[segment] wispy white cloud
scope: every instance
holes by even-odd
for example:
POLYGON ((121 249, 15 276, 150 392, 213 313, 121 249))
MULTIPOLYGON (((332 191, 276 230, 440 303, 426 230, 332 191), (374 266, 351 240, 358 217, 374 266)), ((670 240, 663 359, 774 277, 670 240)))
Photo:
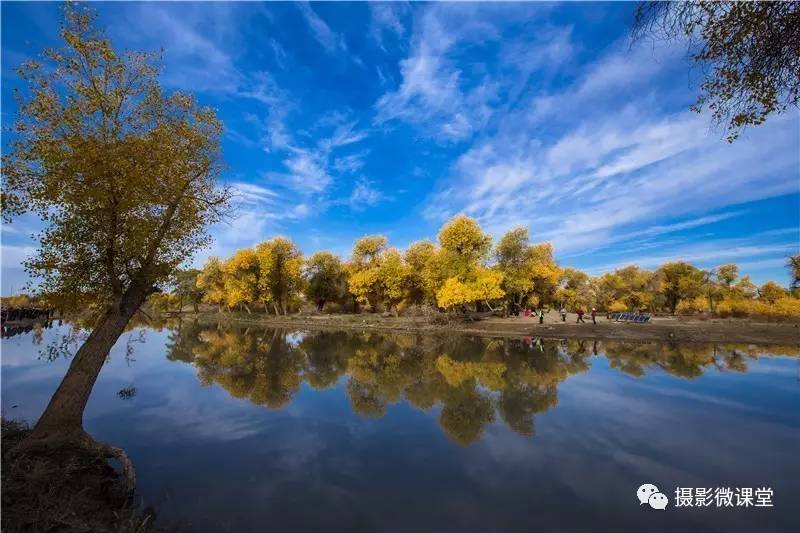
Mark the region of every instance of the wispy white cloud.
MULTIPOLYGON (((327 190, 333 180, 326 168, 327 163, 325 152, 300 149, 295 149, 288 158, 283 161, 288 170, 283 176, 288 179, 288 185, 294 191, 308 194, 321 193, 327 190)), ((273 174, 278 177, 282 174, 273 174)))
POLYGON ((369 2, 370 18, 370 24, 368 32, 369 36, 383 48, 384 35, 388 34, 400 37, 404 35, 406 30, 402 20, 403 16, 407 14, 410 10, 409 6, 405 3, 395 2, 369 2))
POLYGON ((361 167, 366 153, 364 149, 354 153, 341 153, 341 151, 356 146, 367 138, 369 134, 368 130, 360 129, 357 122, 346 112, 338 111, 323 116, 316 124, 313 132, 307 132, 303 137, 284 135, 280 144, 273 143, 274 147, 282 149, 287 155, 282 162, 286 170, 267 172, 270 181, 304 196, 315 196, 318 203, 326 201, 325 195, 335 181, 334 175, 350 173, 361 167))
POLYGON ((567 59, 572 49, 569 37, 570 29, 541 28, 537 35, 521 37, 515 32, 505 32, 510 26, 522 31, 540 14, 541 6, 506 6, 503 10, 491 5, 432 4, 415 17, 409 55, 398 64, 402 78, 398 87, 385 93, 376 103, 376 122, 382 125, 397 119, 411 124, 428 136, 443 143, 466 141, 483 129, 498 112, 516 99, 523 90, 530 75, 539 70, 549 70, 567 59), (460 58, 467 47, 484 47, 497 42, 499 50, 490 60, 463 62, 460 58), (531 40, 541 44, 536 52, 531 50, 531 40))
POLYGON ((232 216, 208 229, 215 240, 209 248, 197 251, 191 262, 193 266, 199 267, 211 256, 229 257, 237 248, 252 246, 265 239, 267 235, 279 233, 285 223, 292 222, 307 218, 311 213, 311 207, 304 201, 291 203, 282 195, 270 188, 252 183, 239 181, 230 184, 233 190, 232 216))
POLYGON ((505 109, 496 127, 485 128, 480 136, 453 164, 450 176, 440 182, 439 190, 429 198, 423 213, 432 220, 441 221, 461 211, 477 217, 494 235, 520 224, 528 225, 535 239, 554 241, 558 255, 567 256, 645 237, 651 237, 718 222, 739 213, 705 214, 728 206, 798 191, 796 170, 800 164, 797 116, 776 117, 734 145, 726 144, 708 128, 709 117, 684 111, 686 98, 676 105, 673 94, 662 94, 653 89, 648 92, 630 93, 640 86, 660 87, 653 81, 671 73, 680 59, 674 49, 632 51, 618 42, 586 69, 574 84, 556 92, 532 94, 516 108, 505 109))
POLYGON ((153 41, 162 43, 167 63, 162 77, 168 85, 188 90, 230 93, 235 93, 247 78, 236 67, 230 53, 217 42, 215 32, 227 32, 234 24, 231 12, 232 6, 216 5, 214 10, 186 9, 167 4, 146 3, 130 6, 126 11, 125 25, 114 27, 115 32, 134 42, 139 46, 153 41))
POLYGON ((686 261, 707 268, 730 262, 738 263, 743 272, 769 267, 779 267, 786 264, 787 256, 800 252, 800 247, 797 243, 785 242, 764 243, 764 234, 757 234, 752 236, 737 238, 711 238, 674 247, 661 246, 657 253, 642 253, 638 251, 626 259, 593 266, 586 270, 591 273, 598 274, 632 264, 645 268, 654 268, 668 261, 686 261))
POLYGON ((355 211, 360 211, 366 207, 375 205, 387 199, 386 195, 374 186, 374 183, 362 178, 358 180, 351 194, 347 200, 347 204, 355 211))
POLYGON ((296 4, 298 8, 308 24, 311 31, 315 38, 323 47, 327 53, 333 54, 348 50, 343 36, 333 31, 328 25, 312 8, 307 2, 301 2, 296 4))
POLYGON ((663 236, 688 229, 692 229, 716 223, 746 214, 746 211, 733 211, 729 212, 699 217, 672 223, 649 225, 643 229, 618 232, 597 246, 585 248, 571 253, 561 254, 565 258, 572 258, 593 253, 614 243, 624 243, 633 251, 640 251, 648 248, 663 247, 671 242, 664 240, 663 236))
POLYGON ((489 118, 488 104, 495 98, 494 88, 489 80, 468 89, 464 81, 464 74, 447 55, 466 31, 481 31, 483 24, 472 16, 461 17, 463 25, 453 26, 446 15, 438 9, 428 9, 415 22, 410 55, 399 64, 403 80, 398 88, 383 95, 376 104, 377 122, 381 124, 396 118, 413 124, 434 137, 448 142, 466 139, 489 118))
POLYGON ((367 155, 367 151, 361 151, 355 153, 335 158, 332 163, 332 168, 337 172, 341 174, 347 174, 355 172, 363 168, 365 163, 364 159, 367 155))
POLYGON ((281 69, 285 68, 287 59, 287 53, 285 49, 278 41, 274 39, 270 39, 268 43, 273 53, 277 66, 281 69))
POLYGON ((278 194, 272 190, 252 183, 240 182, 236 182, 231 184, 235 192, 234 194, 246 204, 260 204, 264 203, 268 204, 273 203, 279 198, 278 194))
POLYGON ((285 105, 288 98, 286 92, 281 89, 270 74, 264 71, 254 71, 249 77, 246 83, 235 91, 235 95, 240 97, 252 99, 260 102, 269 106, 280 106, 285 105))
POLYGON ((326 152, 329 152, 336 148, 342 147, 356 143, 365 139, 368 135, 367 130, 358 130, 356 121, 348 121, 345 117, 332 119, 333 129, 332 133, 328 136, 321 139, 318 142, 319 148, 326 152))

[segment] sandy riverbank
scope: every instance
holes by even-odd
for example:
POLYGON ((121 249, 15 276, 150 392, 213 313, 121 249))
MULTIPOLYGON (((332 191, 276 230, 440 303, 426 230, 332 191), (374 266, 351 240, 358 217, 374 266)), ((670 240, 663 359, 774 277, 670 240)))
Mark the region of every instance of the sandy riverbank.
POLYGON ((648 324, 627 324, 606 320, 605 315, 597 317, 597 324, 592 324, 590 317, 585 324, 576 323, 575 315, 569 314, 565 323, 554 311, 546 316, 544 324, 539 324, 537 318, 529 317, 489 318, 475 322, 452 320, 447 324, 432 324, 429 318, 409 316, 388 317, 377 314, 332 314, 276 316, 255 313, 251 315, 241 313, 185 313, 184 317, 194 317, 204 322, 228 321, 274 327, 301 329, 365 329, 373 331, 437 333, 448 332, 463 334, 501 336, 526 336, 552 338, 570 338, 654 341, 739 343, 800 345, 800 323, 761 322, 749 319, 701 319, 685 317, 656 317, 648 324))

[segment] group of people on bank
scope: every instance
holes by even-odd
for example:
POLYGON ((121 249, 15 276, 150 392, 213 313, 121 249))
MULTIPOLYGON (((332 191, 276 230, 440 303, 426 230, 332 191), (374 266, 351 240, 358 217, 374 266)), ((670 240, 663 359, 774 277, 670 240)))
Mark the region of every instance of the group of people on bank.
MULTIPOLYGON (((531 316, 531 314, 539 319, 539 323, 543 325, 546 312, 544 308, 542 306, 537 310, 526 309, 524 315, 527 316, 531 316)), ((577 316, 576 323, 586 323, 584 320, 585 312, 581 307, 575 311, 577 316)), ((562 322, 566 322, 567 315, 568 313, 565 307, 562 306, 559 311, 562 322)), ((596 324, 596 319, 597 313, 596 308, 593 307, 589 314, 593 324, 596 324)))

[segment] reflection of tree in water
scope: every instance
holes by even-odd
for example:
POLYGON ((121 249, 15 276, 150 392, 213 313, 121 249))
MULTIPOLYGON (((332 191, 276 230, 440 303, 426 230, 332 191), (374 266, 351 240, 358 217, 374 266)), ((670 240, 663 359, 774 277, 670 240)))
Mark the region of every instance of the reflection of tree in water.
POLYGON ((376 386, 352 379, 347 382, 346 389, 352 407, 354 411, 362 415, 370 417, 381 417, 385 414, 387 402, 376 386))
POLYGON ((323 389, 334 385, 346 371, 350 342, 350 336, 345 332, 336 332, 323 331, 304 337, 299 346, 300 350, 305 354, 307 359, 304 373, 307 381, 311 386, 317 389, 323 389))
POLYGON ((193 363, 198 369, 198 377, 203 385, 219 384, 235 397, 249 400, 256 404, 276 408, 286 405, 300 386, 303 378, 304 358, 302 352, 287 341, 286 332, 278 330, 255 330, 218 329, 204 331, 200 336, 201 343, 193 348, 193 363))
MULTIPOLYGON (((369 395, 375 397, 375 405, 397 403, 403 396, 405 391, 419 376, 424 355, 413 343, 403 342, 408 340, 401 337, 376 334, 353 335, 354 344, 346 366, 350 379, 347 390, 358 391, 362 396, 369 395)), ((361 401, 353 406, 357 411, 361 401)))
POLYGON ((448 389, 441 399, 443 406, 439 420, 442 429, 452 438, 461 445, 467 445, 479 438, 487 425, 495 420, 495 412, 492 399, 474 387, 474 384, 464 383, 462 385, 448 389))
MULTIPOLYGON (((757 360, 763 349, 755 346, 735 345, 680 344, 676 343, 662 344, 606 341, 603 346, 611 367, 637 377, 644 376, 648 369, 660 369, 672 375, 692 379, 700 376, 709 368, 725 371, 746 372, 747 362, 757 360)), ((777 352, 786 355, 796 355, 798 350, 789 348, 780 348, 777 352)))
POLYGON ((557 389, 556 385, 540 386, 520 383, 512 386, 502 392, 498 401, 498 410, 505 423, 515 431, 523 435, 530 436, 534 435, 534 415, 544 412, 558 404, 557 389))
POLYGON ((459 444, 466 445, 478 439, 488 425, 499 417, 509 428, 525 436, 534 435, 534 416, 558 405, 558 385, 570 376, 588 370, 588 358, 599 351, 605 352, 612 367, 639 377, 650 368, 658 368, 675 375, 692 378, 700 375, 707 368, 744 371, 747 359, 756 358, 757 348, 696 345, 670 345, 580 341, 543 341, 527 339, 486 339, 477 337, 379 334, 372 332, 320 332, 307 334, 298 342, 291 342, 285 331, 247 329, 231 326, 203 327, 195 323, 183 323, 179 331, 173 331, 168 341, 168 359, 194 363, 202 384, 220 384, 233 396, 272 408, 286 406, 304 381, 316 389, 332 387, 346 377, 345 390, 354 411, 365 416, 378 417, 385 415, 387 406, 404 400, 421 409, 441 408, 439 423, 445 433, 459 444))
POLYGON ((503 345, 503 355, 507 368, 505 376, 506 384, 501 393, 497 403, 500 416, 512 429, 521 434, 530 436, 534 435, 534 415, 556 406, 558 402, 557 386, 570 375, 587 370, 586 352, 578 347, 571 347, 567 344, 552 342, 533 343, 522 340, 506 339, 503 345))
POLYGON ((172 329, 168 333, 166 346, 167 348, 167 359, 173 361, 178 361, 190 363, 194 360, 194 349, 202 344, 201 333, 206 329, 195 320, 191 321, 181 321, 172 329))

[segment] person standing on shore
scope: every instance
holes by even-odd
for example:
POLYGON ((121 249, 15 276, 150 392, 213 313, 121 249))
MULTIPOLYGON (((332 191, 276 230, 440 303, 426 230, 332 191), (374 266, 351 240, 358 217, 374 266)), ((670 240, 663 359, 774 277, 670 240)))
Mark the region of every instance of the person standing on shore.
POLYGON ((560 309, 560 313, 562 320, 562 322, 566 322, 566 318, 567 312, 564 306, 562 304, 562 306, 560 309))
POLYGON ((596 324, 596 308, 592 308, 591 315, 593 323, 594 324, 596 324))
POLYGON ((540 308, 539 313, 539 323, 542 324, 543 324, 544 320, 545 312, 543 308, 540 308))
POLYGON ((584 311, 580 308, 576 311, 577 315, 577 318, 576 323, 585 323, 583 319, 584 311))

